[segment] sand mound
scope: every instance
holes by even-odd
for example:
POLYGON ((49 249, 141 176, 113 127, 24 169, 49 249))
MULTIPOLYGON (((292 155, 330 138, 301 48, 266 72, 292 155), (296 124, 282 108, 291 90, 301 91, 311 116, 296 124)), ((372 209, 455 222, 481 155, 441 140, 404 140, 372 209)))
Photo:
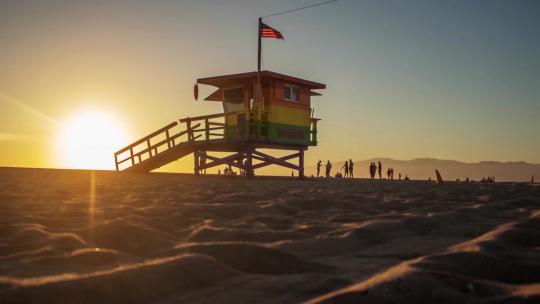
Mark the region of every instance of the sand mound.
POLYGON ((112 172, 18 169, 0 169, 0 303, 297 303, 308 301, 315 303, 462 303, 466 302, 511 303, 540 302, 540 187, 514 183, 477 184, 448 182, 441 185, 418 181, 385 181, 318 179, 302 181, 283 178, 260 178, 248 180, 242 178, 198 177, 175 174, 117 174, 112 172))
POLYGON ((321 272, 328 271, 332 268, 320 264, 307 261, 293 255, 285 253, 277 249, 267 248, 255 245, 242 243, 234 243, 232 244, 216 244, 194 245, 179 248, 183 251, 205 254, 210 256, 224 264, 240 271, 248 273, 277 275, 290 274, 296 274, 308 272, 321 272))
POLYGON ((517 251, 515 246, 523 246, 523 240, 531 234, 531 228, 540 226, 538 217, 532 216, 522 221, 502 225, 472 240, 450 247, 446 253, 423 256, 400 264, 370 278, 353 285, 311 300, 310 303, 376 303, 399 302, 424 303, 438 302, 447 303, 470 302, 474 299, 479 302, 500 303, 534 303, 540 299, 540 284, 528 284, 540 281, 540 254, 537 247, 530 248, 529 243, 517 251))
POLYGON ((184 256, 168 257, 157 260, 146 261, 138 264, 122 265, 116 268, 104 271, 74 275, 69 274, 49 277, 32 278, 25 280, 11 280, 5 277, 0 277, 0 283, 12 285, 15 287, 0 286, 0 294, 5 300, 1 303, 32 303, 45 301, 51 303, 141 303, 155 301, 164 297, 174 299, 175 294, 209 286, 214 283, 237 276, 235 272, 212 259, 199 255, 186 255, 184 256))

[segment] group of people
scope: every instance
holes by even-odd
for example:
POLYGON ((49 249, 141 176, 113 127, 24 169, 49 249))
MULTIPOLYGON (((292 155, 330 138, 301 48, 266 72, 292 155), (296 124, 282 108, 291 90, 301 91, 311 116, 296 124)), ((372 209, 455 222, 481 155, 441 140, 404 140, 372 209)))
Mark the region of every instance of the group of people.
MULTIPOLYGON (((335 177, 340 178, 344 177, 347 178, 353 178, 354 176, 354 164, 352 160, 353 159, 350 159, 345 161, 343 167, 341 168, 344 172, 344 174, 343 175, 340 171, 336 173, 335 177)), ((328 160, 325 166, 325 177, 331 177, 331 173, 332 165, 330 161, 328 160)), ((321 167, 324 165, 320 159, 317 163, 316 167, 317 171, 317 177, 321 177, 321 167)))
MULTIPOLYGON (((354 178, 354 164, 351 158, 345 161, 340 171, 337 172, 334 177, 339 178, 354 178)), ((371 179, 374 179, 378 173, 379 179, 382 179, 382 164, 379 160, 377 163, 371 162, 369 169, 371 179)), ((325 168, 325 177, 331 177, 332 163, 328 160, 325 165, 323 165, 323 161, 319 160, 316 165, 317 177, 321 177, 321 168, 324 166, 325 168)), ((390 181, 394 179, 394 168, 388 168, 387 173, 387 177, 390 181)), ((399 181, 403 178, 400 172, 398 176, 399 181)), ((405 180, 410 179, 406 175, 405 180)))
POLYGON ((495 182, 495 177, 493 176, 490 176, 482 178, 480 182, 488 183, 492 183, 495 182))
POLYGON ((343 165, 342 170, 344 170, 344 176, 342 177, 349 178, 353 178, 354 176, 354 165, 352 159, 349 159, 349 161, 346 160, 343 165))
POLYGON ((377 165, 375 162, 371 162, 370 165, 369 170, 371 179, 374 179, 377 172, 378 172, 379 178, 382 179, 382 165, 380 161, 379 161, 377 165))
MULTIPOLYGON (((370 178, 373 179, 375 178, 378 173, 379 179, 382 179, 382 170, 383 172, 382 165, 382 164, 379 160, 377 163, 373 162, 372 161, 369 168, 370 174, 370 178)), ((388 168, 386 173, 387 175, 387 179, 392 180, 394 180, 394 168, 388 168)), ((402 174, 398 172, 398 179, 401 180, 402 178, 402 174)), ((406 175, 404 179, 409 181, 409 177, 406 175)))
MULTIPOLYGON (((387 179, 393 180, 394 178, 394 169, 392 168, 388 168, 387 173, 387 179)), ((401 173, 399 173, 399 178, 401 181, 401 173)))

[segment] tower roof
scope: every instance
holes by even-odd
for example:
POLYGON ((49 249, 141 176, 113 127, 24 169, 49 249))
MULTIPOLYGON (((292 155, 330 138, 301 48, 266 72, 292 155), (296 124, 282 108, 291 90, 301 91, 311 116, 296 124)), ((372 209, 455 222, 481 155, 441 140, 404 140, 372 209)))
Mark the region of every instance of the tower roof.
MULTIPOLYGON (((253 79, 257 79, 257 73, 255 70, 254 72, 250 72, 217 76, 197 79, 197 83, 215 86, 221 88, 230 87, 240 85, 247 80, 253 79)), ((262 80, 267 79, 276 79, 284 81, 290 83, 306 87, 310 89, 325 89, 327 85, 299 78, 278 73, 266 70, 263 71, 261 71, 261 76, 262 80)))

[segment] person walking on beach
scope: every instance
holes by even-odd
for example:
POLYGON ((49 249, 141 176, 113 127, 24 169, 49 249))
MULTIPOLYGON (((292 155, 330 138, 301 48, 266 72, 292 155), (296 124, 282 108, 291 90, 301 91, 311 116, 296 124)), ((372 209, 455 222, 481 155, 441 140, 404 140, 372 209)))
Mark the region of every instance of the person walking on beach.
POLYGON ((348 177, 349 173, 348 161, 346 160, 344 163, 343 167, 342 168, 344 171, 344 176, 345 178, 348 177))
POLYGON ((382 165, 380 161, 378 161, 378 174, 380 179, 382 179, 382 165))
POLYGON ((320 159, 317 163, 317 177, 321 176, 320 175, 320 170, 322 165, 322 161, 320 159))
POLYGON ((370 178, 373 179, 374 179, 376 170, 376 166, 374 162, 371 162, 369 170, 370 170, 370 178))
POLYGON ((332 166, 329 160, 328 159, 326 166, 326 176, 328 179, 331 175, 331 170, 332 166))
POLYGON ((353 171, 353 163, 352 159, 349 159, 349 176, 350 178, 354 178, 353 171))

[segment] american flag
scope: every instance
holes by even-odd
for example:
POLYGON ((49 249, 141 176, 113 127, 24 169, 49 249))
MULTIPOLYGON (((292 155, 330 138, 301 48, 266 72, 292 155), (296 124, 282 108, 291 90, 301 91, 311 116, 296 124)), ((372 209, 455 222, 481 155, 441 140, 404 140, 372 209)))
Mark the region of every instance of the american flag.
POLYGON ((260 32, 261 37, 266 38, 271 38, 280 39, 284 40, 283 36, 280 32, 273 28, 263 23, 261 23, 261 34, 260 32))

